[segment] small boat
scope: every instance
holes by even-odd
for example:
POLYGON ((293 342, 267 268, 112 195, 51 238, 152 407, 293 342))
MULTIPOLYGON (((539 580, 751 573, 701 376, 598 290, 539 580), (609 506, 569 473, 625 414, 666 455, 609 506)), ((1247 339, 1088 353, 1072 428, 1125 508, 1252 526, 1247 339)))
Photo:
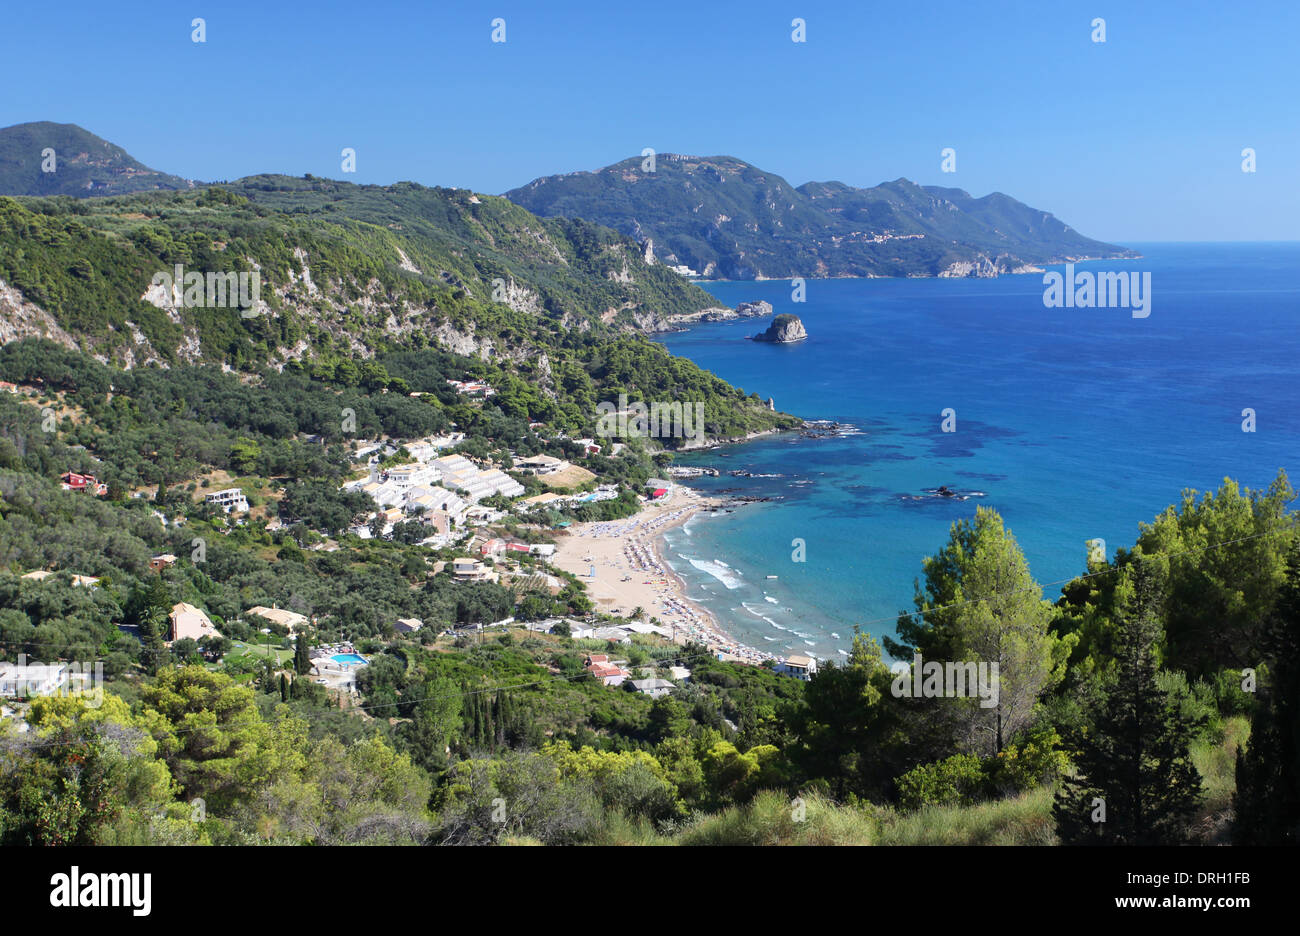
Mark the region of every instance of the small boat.
POLYGON ((765 577, 769 580, 775 580, 779 579, 777 575, 768 575, 765 577))

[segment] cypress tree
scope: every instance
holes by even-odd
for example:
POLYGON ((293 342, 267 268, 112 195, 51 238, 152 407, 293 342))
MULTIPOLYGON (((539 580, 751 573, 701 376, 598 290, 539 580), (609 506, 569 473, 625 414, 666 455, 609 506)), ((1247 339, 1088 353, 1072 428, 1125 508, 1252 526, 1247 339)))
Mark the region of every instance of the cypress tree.
POLYGON ((1234 840, 1238 844, 1261 845, 1300 845, 1300 543, 1295 544, 1288 555, 1287 578, 1263 635, 1263 648, 1270 672, 1267 685, 1260 684, 1249 743, 1237 753, 1234 840))
POLYGON ((496 694, 497 712, 497 746, 503 748, 507 747, 507 739, 510 726, 510 708, 508 699, 509 695, 505 690, 499 690, 496 694))
POLYGON ((1158 585, 1149 561, 1135 565, 1130 579, 1119 587, 1128 592, 1118 614, 1118 676, 1107 692, 1087 732, 1075 737, 1077 776, 1065 779, 1053 805, 1058 834, 1064 844, 1176 844, 1185 838, 1187 824, 1201 797, 1201 779, 1190 758, 1189 741, 1204 724, 1203 720, 1182 715, 1175 699, 1157 687, 1158 648, 1163 638, 1158 585))

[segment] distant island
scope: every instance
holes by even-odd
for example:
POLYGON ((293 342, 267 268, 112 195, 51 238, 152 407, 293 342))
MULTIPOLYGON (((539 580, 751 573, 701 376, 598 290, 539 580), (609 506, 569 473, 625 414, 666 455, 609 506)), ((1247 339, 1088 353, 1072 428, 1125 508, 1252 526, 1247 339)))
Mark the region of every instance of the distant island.
POLYGON ((801 320, 793 314, 783 313, 775 317, 769 327, 765 331, 752 336, 752 340, 761 342, 774 343, 792 343, 806 339, 808 335, 801 320))

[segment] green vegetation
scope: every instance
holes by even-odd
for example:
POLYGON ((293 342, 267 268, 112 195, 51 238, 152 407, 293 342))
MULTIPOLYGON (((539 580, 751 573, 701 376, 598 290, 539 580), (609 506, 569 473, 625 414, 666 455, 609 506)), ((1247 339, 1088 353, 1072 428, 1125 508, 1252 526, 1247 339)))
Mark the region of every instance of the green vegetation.
MULTIPOLYGON (((594 433, 600 400, 702 401, 707 435, 724 438, 799 422, 766 409, 756 394, 747 395, 643 337, 640 330, 674 314, 698 311, 713 304, 710 296, 659 265, 646 265, 634 244, 606 229, 572 221, 542 221, 503 199, 405 184, 385 188, 261 175, 224 188, 89 200, 0 198, 0 277, 49 315, 44 333, 61 327, 85 350, 123 362, 212 363, 261 376, 285 368, 349 389, 424 394, 452 406, 446 379, 481 379, 494 386, 493 406, 479 419, 470 400, 458 401, 469 430, 498 411, 502 419, 543 422, 576 435, 594 433), (154 304, 142 299, 157 273, 172 275, 176 265, 201 273, 260 271, 262 308, 173 307, 158 286, 154 304)), ((41 360, 22 369, 32 377, 66 373, 41 360)), ((42 328, 23 323, 18 333, 40 335, 42 328)), ((329 421, 339 427, 341 400, 329 421)))
MULTIPOLYGON (((860 633, 845 664, 828 663, 807 683, 645 636, 617 652, 646 675, 684 664, 693 676, 660 700, 605 685, 582 669, 590 642, 514 628, 469 639, 422 634, 417 641, 367 624, 375 607, 436 622, 503 616, 518 598, 500 586, 445 583, 425 570, 416 588, 394 570, 407 548, 395 543, 349 545, 347 553, 259 559, 264 550, 247 532, 215 533, 206 565, 181 562, 159 575, 115 566, 104 555, 149 555, 127 532, 116 546, 90 544, 74 556, 105 578, 95 590, 0 575, 4 648, 68 655, 88 647, 111 663, 105 705, 91 709, 84 698, 36 699, 26 714, 35 734, 0 738, 0 840, 7 842, 316 842, 702 844, 1049 844, 1060 842, 1220 842, 1231 836, 1285 839, 1296 815, 1285 739, 1271 724, 1291 701, 1288 665, 1277 656, 1294 628, 1300 557, 1292 514, 1283 509, 1270 533, 1288 559, 1276 591, 1259 593, 1273 623, 1257 630, 1258 648, 1226 642, 1197 657, 1198 678, 1170 666, 1162 648, 1185 645, 1179 627, 1198 623, 1169 614, 1178 574, 1192 575, 1191 557, 1137 549, 1069 586, 1055 606, 1042 600, 1010 532, 990 510, 954 526, 950 540, 925 566, 915 614, 904 615, 899 637, 927 657, 973 659, 991 633, 1006 647, 1005 706, 974 712, 969 698, 908 698, 871 639, 860 633), (142 633, 175 596, 204 603, 230 637, 249 639, 239 606, 285 576, 319 622, 314 638, 352 636, 371 662, 358 672, 359 711, 343 710, 294 663, 298 643, 271 635, 205 663, 203 647, 154 651, 115 626, 135 622, 142 633), (1256 701, 1233 662, 1254 652, 1265 693, 1256 701), (1114 641, 1077 653, 1080 615, 1114 641), (1106 612, 1076 603, 1114 577, 1106 612), (1107 821, 1091 821, 1100 798, 1107 821)), ((74 541, 67 524, 100 527, 139 508, 52 489, 47 481, 9 470, 2 543, 26 536, 31 550, 74 541), (42 509, 53 521, 38 528, 23 511, 42 509)), ((1187 529, 1190 510, 1208 527, 1295 497, 1283 474, 1268 492, 1241 491, 1229 483, 1209 497, 1188 500, 1164 520, 1187 529)), ((1225 554, 1260 547, 1247 539, 1198 551, 1202 569, 1244 560, 1225 554)))
MULTIPOLYGON (((520 552, 492 563, 500 581, 458 581, 448 566, 494 535, 545 543, 557 522, 628 517, 672 454, 635 438, 618 454, 590 455, 572 440, 593 433, 600 400, 703 401, 707 434, 718 439, 798 424, 642 337, 663 316, 703 309, 709 297, 643 257, 635 242, 585 221, 542 220, 503 199, 410 185, 379 187, 263 175, 221 187, 93 199, 0 199, 0 277, 41 308, 14 320, 23 336, 0 347, 0 377, 20 387, 0 397, 0 659, 101 660, 107 685, 100 705, 90 696, 9 701, 14 716, 0 719, 0 844, 475 843, 809 844, 1294 842, 1300 825, 1300 759, 1294 730, 1300 687, 1300 543, 1286 474, 1264 491, 1191 492, 1140 530, 1134 545, 1045 597, 1012 533, 994 511, 976 510, 922 566, 913 604, 884 648, 858 632, 850 655, 804 682, 642 634, 624 647, 520 626, 561 615, 601 621, 580 581, 520 552), (340 487, 365 470, 352 443, 377 441, 385 467, 405 462, 416 438, 461 431, 458 453, 510 471, 514 455, 552 454, 586 469, 581 486, 609 485, 607 501, 528 511, 502 496, 484 502, 503 514, 467 540, 433 550, 419 520, 386 526, 367 496, 340 487), (198 271, 259 269, 266 308, 254 313, 143 302, 153 274, 180 264, 198 271), (996 696, 904 692, 916 653, 928 664, 996 665, 996 696), (692 671, 661 699, 606 684, 585 667, 590 653, 611 652, 638 678, 692 671), (351 690, 313 671, 310 648, 345 641, 366 657, 351 690), (219 635, 165 641, 178 601, 206 612, 219 635), (245 492, 251 512, 229 517, 203 498, 228 486, 245 492), (301 613, 297 633, 247 613, 256 604, 301 613), (106 492, 63 490, 67 471, 94 475, 106 492), (494 395, 460 395, 450 381, 486 381, 494 395)), ((660 160, 664 173, 731 171, 754 184, 749 167, 660 160)), ((816 194, 851 205, 866 195, 806 188, 794 201, 803 212, 816 194)))

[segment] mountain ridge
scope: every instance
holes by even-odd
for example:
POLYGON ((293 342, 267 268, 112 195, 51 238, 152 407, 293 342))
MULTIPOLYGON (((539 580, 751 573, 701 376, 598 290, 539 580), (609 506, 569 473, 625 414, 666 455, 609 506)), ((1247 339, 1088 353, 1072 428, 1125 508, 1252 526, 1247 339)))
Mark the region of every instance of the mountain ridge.
POLYGON ((780 176, 731 156, 700 157, 657 153, 653 171, 644 171, 642 158, 633 157, 602 168, 541 177, 505 193, 506 197, 540 216, 586 217, 651 245, 656 258, 706 279, 758 279, 842 276, 980 276, 1032 271, 1040 264, 1073 260, 1137 256, 1132 250, 1084 237, 1050 213, 1026 205, 1000 191, 977 197, 959 188, 921 185, 903 177, 864 189, 838 181, 808 182, 796 187, 780 176))
POLYGON ((0 194, 23 196, 71 195, 76 197, 121 195, 150 190, 182 190, 197 187, 195 182, 148 167, 120 147, 75 124, 36 121, 0 128, 0 194))

